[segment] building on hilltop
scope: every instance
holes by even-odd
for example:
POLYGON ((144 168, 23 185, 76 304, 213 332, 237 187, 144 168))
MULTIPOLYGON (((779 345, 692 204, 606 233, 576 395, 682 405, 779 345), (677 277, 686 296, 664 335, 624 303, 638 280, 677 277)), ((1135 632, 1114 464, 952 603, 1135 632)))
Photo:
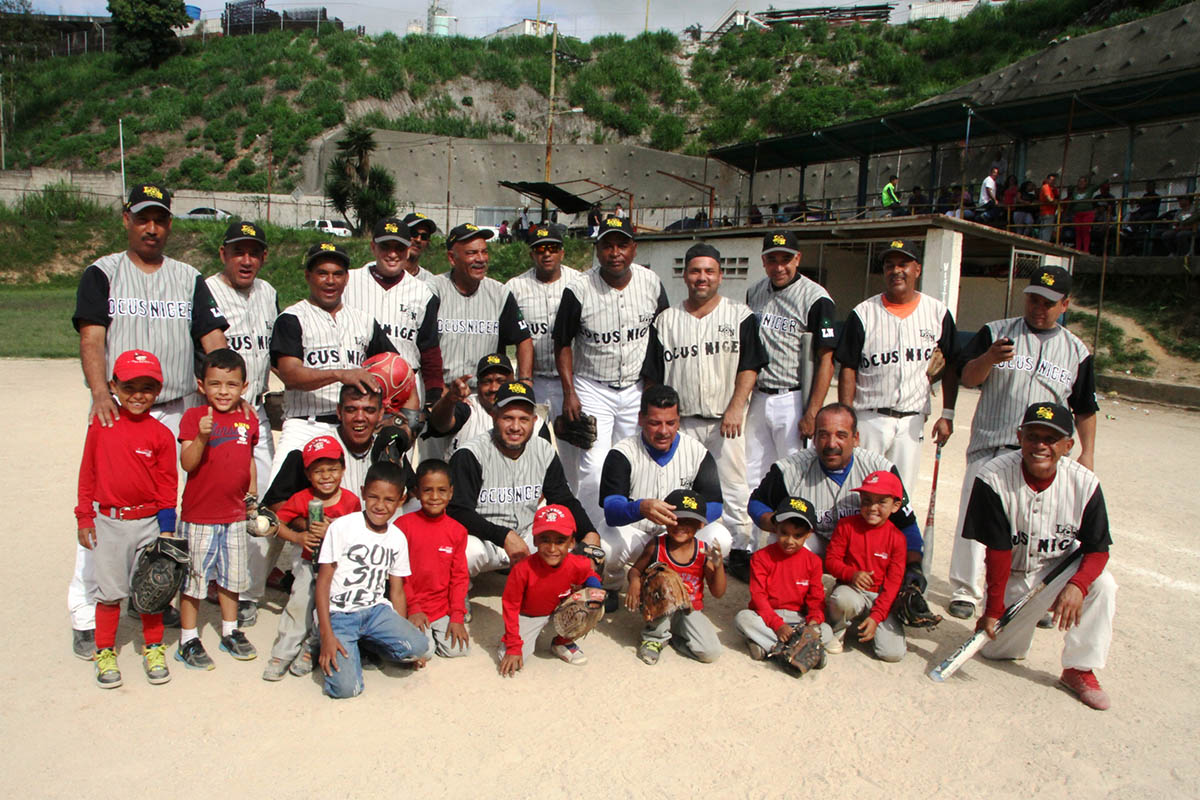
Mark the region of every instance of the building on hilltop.
POLYGON ((518 22, 502 27, 491 33, 484 36, 484 40, 507 38, 518 36, 536 36, 543 37, 551 34, 556 23, 551 20, 537 20, 525 18, 518 22))

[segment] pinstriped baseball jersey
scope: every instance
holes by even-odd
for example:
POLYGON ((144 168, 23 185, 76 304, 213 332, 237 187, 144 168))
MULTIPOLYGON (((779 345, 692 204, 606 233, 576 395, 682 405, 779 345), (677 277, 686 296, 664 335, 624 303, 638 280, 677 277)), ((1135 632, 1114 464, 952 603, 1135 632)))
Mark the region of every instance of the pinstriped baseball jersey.
POLYGON ((130 349, 145 349, 159 358, 163 374, 163 387, 156 401, 161 404, 195 392, 195 340, 213 330, 228 328, 227 323, 199 272, 188 264, 166 257, 158 269, 148 275, 130 261, 125 251, 101 257, 85 270, 79 285, 74 323, 77 329, 85 323, 105 325, 107 366, 109 375, 118 355, 130 349))
MULTIPOLYGON (((893 471, 894 465, 882 455, 861 448, 855 449, 852 462, 844 481, 840 486, 823 472, 816 449, 809 448, 774 463, 782 475, 787 495, 803 497, 811 501, 817 516, 816 533, 826 540, 830 538, 837 523, 841 518, 858 514, 860 509, 860 495, 850 490, 862 485, 867 475, 880 470, 893 471)), ((907 511, 908 500, 905 496, 905 506, 907 511)))
MULTIPOLYGON (((294 356, 299 358, 304 366, 312 369, 327 370, 360 368, 367 356, 376 352, 376 331, 382 338, 382 332, 374 319, 360 310, 344 306, 333 315, 305 299, 288 307, 277 317, 272 338, 272 361, 277 364, 280 356, 294 356), (298 338, 298 349, 293 337, 298 338)), ((307 391, 284 389, 285 416, 290 418, 326 415, 335 413, 341 385, 336 382, 315 390, 307 391)))
MULTIPOLYGON (((697 440, 689 436, 677 436, 676 452, 664 466, 659 464, 650 456, 640 432, 617 443, 609 453, 618 453, 626 459, 630 466, 630 485, 627 496, 636 499, 653 498, 660 499, 665 497, 672 491, 679 488, 692 489, 702 462, 707 454, 706 448, 697 440)), ((648 533, 662 532, 663 526, 644 519, 632 523, 633 527, 648 533)))
POLYGON ((376 320, 399 354, 404 357, 414 371, 420 370, 420 350, 438 345, 436 329, 437 313, 436 302, 427 284, 405 273, 399 282, 389 288, 383 287, 372 277, 369 266, 349 271, 343 302, 346 306, 358 309, 376 320))
POLYGON ((993 458, 981 467, 974 485, 962 534, 995 549, 1011 549, 1013 572, 1035 572, 1081 546, 1085 552, 1107 551, 1111 540, 1100 484, 1095 474, 1075 461, 1065 458, 1059 460, 1055 477, 1049 487, 1039 493, 1030 487, 1023 474, 1021 451, 1010 451, 993 458))
POLYGON ((243 396, 252 402, 266 390, 270 372, 270 346, 271 334, 278 311, 276 290, 268 283, 256 277, 248 293, 244 293, 232 287, 218 274, 205 279, 210 291, 229 323, 226 336, 229 347, 239 353, 246 362, 248 386, 243 396))
POLYGON ((425 283, 439 300, 438 319, 438 330, 443 362, 443 376, 447 384, 457 377, 473 373, 480 358, 488 354, 497 352, 528 337, 529 331, 509 290, 492 278, 485 277, 473 294, 466 296, 457 289, 451 279, 451 273, 447 272, 432 277, 425 283))
POLYGON ((1010 361, 995 364, 980 388, 981 392, 973 420, 967 456, 984 449, 1017 445, 1016 430, 1027 407, 1036 402, 1053 402, 1068 406, 1075 414, 1097 411, 1091 357, 1086 345, 1076 336, 1061 326, 1048 331, 1038 331, 1030 327, 1022 316, 987 323, 959 357, 960 365, 977 357, 999 339, 1010 338, 1014 344, 1014 356, 1010 361))
POLYGON ((807 393, 814 375, 813 354, 816 347, 833 347, 836 342, 833 324, 834 305, 831 297, 823 287, 801 274, 796 280, 784 287, 777 289, 765 278, 748 289, 746 303, 758 318, 760 335, 767 352, 769 363, 759 374, 757 384, 759 389, 782 390, 801 388, 807 393))
POLYGON ((916 308, 903 318, 891 312, 884 303, 882 294, 867 299, 854 308, 843 330, 836 355, 839 362, 857 371, 854 400, 855 409, 886 408, 902 412, 927 413, 930 394, 930 386, 925 370, 935 347, 941 347, 946 358, 953 358, 954 322, 946 306, 935 298, 917 292, 916 308))
POLYGON ((491 432, 485 432, 466 442, 461 448, 472 453, 481 467, 482 481, 476 503, 476 511, 489 522, 520 532, 529 530, 542 493, 542 487, 548 468, 557 455, 551 443, 535 436, 529 439, 522 454, 516 459, 507 458, 493 443, 491 432))
POLYGON ((641 373, 649 339, 649 328, 658 313, 668 307, 665 289, 656 274, 644 266, 630 264, 631 278, 622 290, 614 289, 603 280, 600 267, 593 267, 564 292, 553 334, 555 346, 571 346, 575 375, 615 387, 624 388, 636 383, 641 373))
POLYGON ((704 317, 695 317, 681 305, 669 308, 662 312, 653 323, 644 374, 655 381, 675 388, 680 398, 679 408, 681 415, 717 418, 722 416, 732 396, 737 372, 763 369, 767 359, 758 334, 757 319, 746 305, 721 297, 718 304, 704 317))
MULTIPOLYGON (((408 273, 410 277, 415 277, 423 281, 427 280, 429 278, 434 274, 418 264, 416 273, 408 273)), ((363 265, 368 269, 376 265, 376 261, 372 260, 363 265)))
POLYGON ((530 269, 510 279, 506 285, 516 300, 532 336, 534 347, 534 375, 556 377, 558 373, 556 367, 552 334, 564 290, 574 284, 580 276, 579 272, 563 265, 559 279, 551 283, 545 283, 537 279, 535 269, 530 269))

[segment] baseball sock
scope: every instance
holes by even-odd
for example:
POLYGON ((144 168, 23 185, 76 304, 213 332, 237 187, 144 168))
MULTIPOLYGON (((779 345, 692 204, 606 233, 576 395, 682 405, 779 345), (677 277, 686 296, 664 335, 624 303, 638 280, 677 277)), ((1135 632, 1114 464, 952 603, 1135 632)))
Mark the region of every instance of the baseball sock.
POLYGON ((155 614, 141 614, 144 642, 147 646, 161 644, 163 639, 164 631, 164 627, 162 619, 162 613, 155 614))
POLYGON ((181 628, 180 641, 181 646, 192 640, 198 638, 198 628, 181 628))
POLYGON ((237 620, 222 620, 222 636, 229 636, 237 627, 237 620))
POLYGON ((120 605, 97 602, 95 608, 96 629, 95 631, 96 647, 98 651, 115 647, 115 639, 120 618, 120 605))

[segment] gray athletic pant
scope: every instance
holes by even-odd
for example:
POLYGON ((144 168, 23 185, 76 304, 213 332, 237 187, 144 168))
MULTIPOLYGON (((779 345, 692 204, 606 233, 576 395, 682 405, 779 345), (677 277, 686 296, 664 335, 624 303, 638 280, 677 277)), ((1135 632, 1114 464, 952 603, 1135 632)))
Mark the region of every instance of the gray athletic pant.
MULTIPOLYGON (((736 614, 734 621, 735 627, 747 640, 753 642, 761 647, 766 651, 770 651, 778 641, 776 634, 770 629, 757 612, 751 609, 743 609, 736 614)), ((786 609, 775 609, 775 613, 779 615, 787 624, 795 626, 803 626, 806 620, 804 615, 797 611, 786 609)), ((821 623, 819 627, 822 644, 827 645, 833 640, 833 631, 828 623, 821 623)))
POLYGON ((676 646, 682 653, 705 663, 715 662, 719 657, 723 649, 714 626, 702 612, 688 609, 662 616, 649 622, 644 626, 641 635, 643 640, 665 644, 676 637, 676 646))
POLYGON ((315 632, 312 621, 315 608, 315 576, 311 562, 303 557, 297 557, 292 568, 294 579, 289 599, 280 617, 276 635, 270 656, 290 662, 300 654, 303 646, 315 632))
MULTIPOLYGON (((846 636, 857 636, 857 630, 846 631, 851 624, 856 625, 868 617, 877 595, 873 592, 866 592, 842 583, 834 588, 827 601, 827 617, 831 625, 833 636, 840 639, 846 636)), ((872 643, 876 657, 884 661, 897 662, 906 654, 906 641, 902 623, 897 619, 894 606, 887 618, 877 627, 872 643)))

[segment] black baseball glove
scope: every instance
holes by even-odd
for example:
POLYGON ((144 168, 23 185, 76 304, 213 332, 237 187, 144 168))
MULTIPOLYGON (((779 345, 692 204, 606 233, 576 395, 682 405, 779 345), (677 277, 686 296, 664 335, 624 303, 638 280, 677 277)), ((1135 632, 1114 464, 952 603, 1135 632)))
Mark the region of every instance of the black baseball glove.
POLYGON ((379 430, 375 437, 371 453, 371 464, 387 461, 403 467, 405 456, 412 446, 412 439, 408 430, 405 426, 389 425, 379 430))
POLYGON ((790 637, 785 641, 778 642, 768 653, 768 657, 775 658, 800 676, 813 669, 822 669, 826 662, 826 653, 821 641, 819 628, 815 625, 805 625, 795 629, 790 637))
POLYGON ((554 430, 557 438, 584 450, 590 449, 597 440, 597 426, 595 417, 591 415, 581 414, 577 420, 570 420, 564 415, 559 415, 554 422, 554 430))
POLYGON ((894 604, 898 617, 905 626, 920 628, 934 628, 943 620, 942 616, 933 614, 921 592, 919 585, 915 582, 906 582, 897 595, 894 604))
POLYGON ((161 536, 140 552, 130 583, 130 603, 135 611, 145 614, 161 613, 169 606, 182 585, 189 567, 189 549, 187 539, 161 536))

